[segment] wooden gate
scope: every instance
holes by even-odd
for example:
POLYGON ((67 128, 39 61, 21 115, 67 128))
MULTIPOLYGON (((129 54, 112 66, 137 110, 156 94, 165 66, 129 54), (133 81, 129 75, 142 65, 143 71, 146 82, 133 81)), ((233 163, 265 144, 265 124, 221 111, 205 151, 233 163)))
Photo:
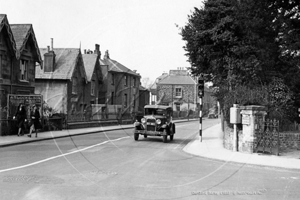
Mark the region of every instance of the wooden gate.
POLYGON ((256 137, 254 149, 256 153, 265 153, 274 154, 278 156, 280 151, 279 129, 279 120, 273 119, 274 120, 267 119, 263 122, 259 121, 256 121, 257 129, 256 128, 255 139, 256 137))

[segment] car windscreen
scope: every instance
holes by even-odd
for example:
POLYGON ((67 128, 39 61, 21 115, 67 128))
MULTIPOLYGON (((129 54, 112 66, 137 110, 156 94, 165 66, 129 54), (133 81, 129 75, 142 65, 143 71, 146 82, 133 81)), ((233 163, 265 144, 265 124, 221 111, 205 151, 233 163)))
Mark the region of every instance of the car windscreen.
POLYGON ((165 114, 165 110, 161 109, 153 108, 146 108, 145 111, 145 115, 161 115, 165 114))

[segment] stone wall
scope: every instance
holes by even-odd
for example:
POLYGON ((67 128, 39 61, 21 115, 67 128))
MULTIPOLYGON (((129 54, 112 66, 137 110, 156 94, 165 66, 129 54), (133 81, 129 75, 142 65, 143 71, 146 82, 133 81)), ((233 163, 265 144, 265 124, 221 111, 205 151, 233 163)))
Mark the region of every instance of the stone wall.
POLYGON ((158 95, 157 99, 161 99, 159 98, 163 97, 163 102, 167 102, 169 103, 174 101, 178 99, 178 98, 175 97, 175 88, 177 87, 181 87, 183 91, 181 99, 182 102, 187 103, 195 103, 195 85, 158 85, 157 87, 157 91, 158 95))
POLYGON ((300 132, 284 132, 279 134, 280 140, 280 150, 293 149, 300 150, 300 132))
MULTIPOLYGON (((280 152, 281 152, 288 149, 300 150, 300 132, 297 133, 293 132, 285 132, 279 134, 280 144, 280 152)), ((233 150, 233 129, 229 128, 230 127, 225 127, 223 144, 225 149, 232 150, 233 150)), ((251 145, 244 142, 243 141, 243 133, 241 129, 238 133, 238 141, 239 139, 238 146, 238 151, 240 152, 247 153, 252 153, 250 152, 249 152, 247 146, 249 145, 251 145)))
POLYGON ((233 150, 233 129, 232 129, 227 126, 225 126, 224 134, 223 143, 224 148, 229 150, 233 150))
MULTIPOLYGON (((233 129, 226 126, 225 128, 223 144, 225 149, 232 150, 233 150, 233 129)), ((247 152, 248 154, 248 147, 247 149, 248 144, 244 142, 243 141, 243 134, 242 130, 239 130, 238 133, 238 151, 241 152, 247 152)))

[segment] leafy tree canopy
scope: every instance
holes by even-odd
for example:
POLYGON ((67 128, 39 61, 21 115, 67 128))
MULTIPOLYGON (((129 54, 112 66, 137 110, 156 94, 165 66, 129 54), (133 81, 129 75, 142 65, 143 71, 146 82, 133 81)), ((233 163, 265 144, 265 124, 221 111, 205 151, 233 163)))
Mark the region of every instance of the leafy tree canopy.
POLYGON ((293 101, 289 101, 300 106, 300 31, 300 21, 299 4, 298 0, 206 0, 201 8, 195 8, 191 15, 188 16, 188 22, 181 30, 181 34, 183 39, 186 43, 184 47, 188 60, 191 64, 191 72, 195 75, 204 74, 207 81, 212 81, 218 89, 217 96, 218 100, 224 99, 228 92, 232 91, 241 86, 258 91, 256 88, 272 84, 274 78, 278 78, 283 81, 284 87, 288 87, 293 101))
POLYGON ((299 58, 299 47, 300 40, 299 35, 299 8, 297 0, 268 0, 264 1, 258 0, 206 0, 202 8, 195 8, 193 13, 188 18, 188 23, 181 30, 182 39, 187 42, 184 48, 187 52, 188 59, 191 64, 191 70, 193 74, 197 75, 201 73, 207 74, 207 80, 213 81, 216 86, 223 86, 234 87, 234 85, 243 83, 249 85, 267 83, 271 81, 273 76, 284 76, 291 71, 295 72, 295 67, 299 68, 299 61, 295 61, 299 58))

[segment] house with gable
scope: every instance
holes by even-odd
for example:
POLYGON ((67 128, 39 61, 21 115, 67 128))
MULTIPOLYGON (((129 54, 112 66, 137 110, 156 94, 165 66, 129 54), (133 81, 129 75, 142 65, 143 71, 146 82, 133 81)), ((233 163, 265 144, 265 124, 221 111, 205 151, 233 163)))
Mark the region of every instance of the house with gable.
MULTIPOLYGON (((156 84, 156 88, 157 100, 156 104, 171 105, 175 111, 185 111, 190 110, 197 111, 199 105, 198 88, 197 81, 193 77, 189 75, 188 71, 182 68, 178 68, 177 70, 170 70, 169 74, 158 80, 156 84)), ((203 98, 203 111, 207 111, 217 103, 213 96, 212 97, 212 92, 209 88, 205 86, 205 94, 203 98)))
POLYGON ((89 97, 90 101, 90 104, 98 104, 99 102, 99 98, 103 94, 98 91, 103 91, 103 77, 100 64, 100 55, 101 57, 100 46, 97 44, 95 44, 95 48, 94 52, 90 50, 84 50, 84 54, 82 54, 83 61, 87 79, 87 83, 85 91, 85 95, 86 97, 91 96, 89 97))
POLYGON ((103 103, 107 105, 107 113, 117 112, 119 115, 119 117, 129 116, 134 113, 137 113, 139 105, 139 89, 141 76, 135 70, 131 70, 115 60, 111 59, 108 51, 106 51, 102 61, 100 60, 102 72, 104 78, 105 96, 105 98, 99 103, 103 103), (111 108, 117 108, 110 105, 116 105, 118 110, 108 110, 111 108))
POLYGON ((32 24, 9 24, 7 15, 3 14, 0 14, 0 135, 10 134, 15 132, 16 127, 13 123, 9 123, 16 111, 18 105, 21 103, 25 104, 27 109, 27 113, 29 113, 30 106, 29 95, 34 95, 35 81, 35 71, 36 63, 42 63, 40 53, 32 24), (11 96, 14 95, 14 97, 8 101, 8 96, 11 96))
MULTIPOLYGON (((42 63, 42 60, 37 41, 31 24, 11 24, 11 29, 13 33, 16 44, 17 52, 17 61, 15 64, 18 70, 13 73, 18 74, 15 77, 19 84, 23 86, 21 87, 18 88, 18 94, 34 94, 35 86, 35 73, 36 63, 42 63)), ((42 65, 39 66, 42 68, 42 65)))
MULTIPOLYGON (((1 105, 0 103, 1 108, 5 108, 7 105, 7 94, 11 94, 14 92, 12 86, 16 84, 17 82, 17 77, 13 77, 12 72, 17 70, 17 68, 12 64, 17 61, 16 54, 16 46, 12 31, 10 26, 6 15, 2 14, 0 14, 0 97, 1 95, 0 101, 1 105)), ((3 116, 0 117, 3 118, 3 116)))
POLYGON ((43 56, 43 69, 36 67, 36 81, 35 94, 42 94, 45 102, 51 108, 57 113, 61 113, 68 114, 68 116, 77 114, 82 113, 85 109, 90 103, 90 95, 86 95, 86 90, 87 78, 84 66, 84 64, 80 48, 53 48, 53 39, 51 42, 51 47, 43 48, 40 49, 41 53, 43 56))
POLYGON ((170 70, 169 74, 161 79, 156 83, 157 95, 157 104, 168 105, 173 106, 173 109, 177 111, 190 110, 195 110, 197 106, 197 82, 189 75, 187 70, 180 69, 174 70, 170 70))
MULTIPOLYGON (((36 63, 42 64, 42 60, 33 28, 32 24, 9 24, 6 14, 0 14, 0 94, 1 98, 0 99, 2 108, 8 106, 7 98, 8 94, 30 95, 34 94, 35 86, 35 73, 36 63)), ((11 110, 10 115, 15 114, 11 110)))

